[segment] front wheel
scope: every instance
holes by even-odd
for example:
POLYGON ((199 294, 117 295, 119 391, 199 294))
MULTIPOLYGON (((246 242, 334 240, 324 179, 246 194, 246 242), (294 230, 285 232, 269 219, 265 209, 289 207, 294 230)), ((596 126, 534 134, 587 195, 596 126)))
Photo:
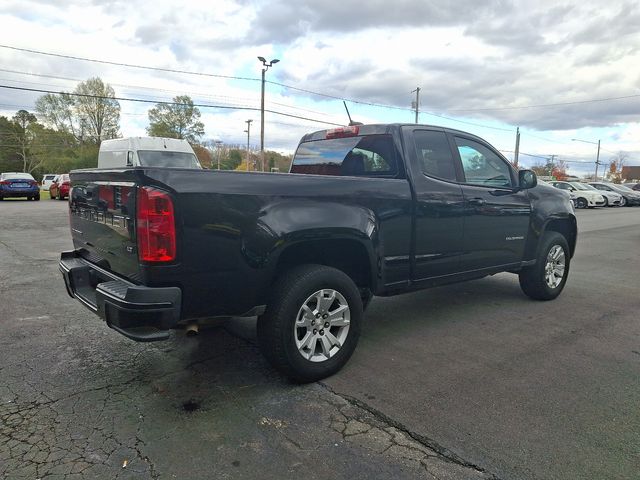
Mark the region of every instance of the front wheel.
POLYGON ((564 288, 568 276, 570 263, 570 254, 568 244, 565 238, 557 232, 549 231, 544 234, 540 241, 539 252, 534 266, 523 268, 519 274, 519 281, 522 291, 532 299, 541 300, 551 300, 556 298, 564 288))
POLYGON ((587 208, 588 204, 587 200, 583 198, 579 198, 576 200, 576 204, 577 208, 582 209, 587 208))
POLYGON ((623 196, 621 199, 620 204, 621 207, 626 206, 628 202, 627 201, 626 197, 623 196))
POLYGON ((334 374, 346 364, 354 351, 358 342, 363 314, 363 307, 360 292, 352 279, 340 270, 322 265, 302 265, 291 269, 276 281, 265 313, 258 321, 258 340, 262 353, 273 366, 295 381, 303 383, 316 381, 334 374))
POLYGON ((604 199, 604 203, 603 207, 607 207, 609 206, 609 202, 607 197, 603 197, 604 199))

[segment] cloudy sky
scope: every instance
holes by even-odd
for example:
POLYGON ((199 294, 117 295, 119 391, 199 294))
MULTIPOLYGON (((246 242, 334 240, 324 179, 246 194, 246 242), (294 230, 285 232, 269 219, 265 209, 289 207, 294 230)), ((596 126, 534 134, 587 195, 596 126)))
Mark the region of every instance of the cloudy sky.
MULTIPOLYGON (((170 2, 163 0, 3 0, 0 4, 0 85, 41 90, 72 91, 78 82, 97 75, 113 86, 118 97, 160 101, 185 93, 201 106, 207 139, 220 140, 228 144, 246 144, 245 120, 253 119, 251 145, 259 145, 260 65, 256 56, 281 59, 267 74, 265 148, 287 152, 294 150, 301 134, 348 122, 342 101, 346 100, 353 119, 365 122, 413 122, 416 114, 410 109, 416 87, 420 87, 420 122, 458 128, 482 136, 510 157, 514 148, 516 126, 521 129, 521 152, 542 157, 554 154, 566 160, 576 175, 593 171, 597 146, 586 142, 602 141, 601 160, 605 163, 620 150, 629 153, 628 164, 640 164, 640 9, 635 1, 593 1, 423 0, 369 1, 337 0, 231 0, 170 2), (95 59, 106 63, 69 58, 95 59), (134 67, 152 67, 175 72, 134 67)), ((151 104, 122 101, 121 133, 125 136, 144 135, 151 104)), ((0 88, 0 115, 10 116, 19 108, 33 109, 34 101, 41 93, 0 88)), ((539 157, 522 155, 521 162, 527 166, 542 161, 539 157)))

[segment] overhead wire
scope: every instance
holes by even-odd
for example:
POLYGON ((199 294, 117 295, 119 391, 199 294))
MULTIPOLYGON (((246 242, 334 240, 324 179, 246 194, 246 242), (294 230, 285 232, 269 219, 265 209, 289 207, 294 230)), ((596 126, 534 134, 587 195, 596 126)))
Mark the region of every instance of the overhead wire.
MULTIPOLYGON (((87 98, 108 99, 120 101, 125 101, 141 103, 161 104, 170 105, 183 105, 179 103, 171 101, 160 101, 136 98, 118 97, 115 96, 111 97, 97 95, 74 93, 66 93, 67 95, 87 98)), ((198 103, 193 103, 193 107, 206 108, 210 108, 231 110, 262 111, 257 107, 218 105, 198 103)), ((344 124, 315 119, 267 109, 264 109, 265 112, 283 116, 293 118, 324 124, 338 126, 344 126, 344 124)), ((59 95, 61 92, 51 90, 12 86, 0 84, 0 88, 22 91, 26 91, 42 93, 55 94, 59 95)))

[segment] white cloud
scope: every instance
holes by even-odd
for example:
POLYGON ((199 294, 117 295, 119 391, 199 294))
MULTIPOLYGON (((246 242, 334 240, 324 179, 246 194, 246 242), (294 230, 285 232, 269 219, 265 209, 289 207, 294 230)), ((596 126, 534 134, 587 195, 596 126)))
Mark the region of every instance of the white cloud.
MULTIPOLYGON (((220 0, 208 6, 197 0, 184 1, 176 8, 175 2, 153 0, 5 1, 0 8, 0 44, 104 60, 232 76, 260 78, 258 55, 283 60, 266 74, 268 80, 341 97, 397 106, 407 110, 393 110, 350 104, 351 114, 360 121, 412 121, 409 107, 416 85, 422 88, 422 110, 515 130, 516 125, 553 142, 523 134, 523 148, 534 154, 555 154, 589 158, 588 145, 580 146, 570 138, 607 139, 607 149, 640 152, 640 98, 547 108, 471 111, 461 110, 514 107, 640 94, 637 66, 640 62, 640 14, 630 1, 571 1, 560 6, 549 0, 525 8, 506 0, 464 2, 405 0, 399 3, 340 1, 286 3, 282 1, 220 0)), ((97 75, 114 85, 117 95, 158 100, 184 93, 201 103, 259 108, 259 82, 166 73, 58 58, 0 48, 0 68, 4 69, 81 79, 97 75)), ((341 101, 267 84, 267 109, 337 123, 347 121, 341 101)), ((253 131, 259 134, 259 112, 202 109, 207 135, 232 143, 244 143, 244 120, 254 118, 253 131)), ((265 141, 268 148, 293 150, 302 133, 324 128, 323 124, 267 113, 265 141)), ((0 84, 58 90, 72 90, 77 82, 0 72, 0 84)), ((144 135, 148 105, 122 102, 122 134, 144 135)), ((39 94, 0 90, 0 113, 12 115, 17 104, 28 108, 39 94)), ((459 128, 486 136, 503 150, 513 149, 513 134, 458 124, 459 128)))

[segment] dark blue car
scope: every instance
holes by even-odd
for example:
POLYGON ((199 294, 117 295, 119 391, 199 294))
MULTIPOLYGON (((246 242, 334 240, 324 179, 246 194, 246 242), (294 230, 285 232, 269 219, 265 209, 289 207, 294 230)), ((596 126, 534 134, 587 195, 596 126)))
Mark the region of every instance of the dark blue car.
POLYGON ((6 198, 25 197, 29 200, 40 200, 40 192, 39 187, 33 176, 28 173, 23 173, 9 172, 0 174, 0 200, 6 198))

